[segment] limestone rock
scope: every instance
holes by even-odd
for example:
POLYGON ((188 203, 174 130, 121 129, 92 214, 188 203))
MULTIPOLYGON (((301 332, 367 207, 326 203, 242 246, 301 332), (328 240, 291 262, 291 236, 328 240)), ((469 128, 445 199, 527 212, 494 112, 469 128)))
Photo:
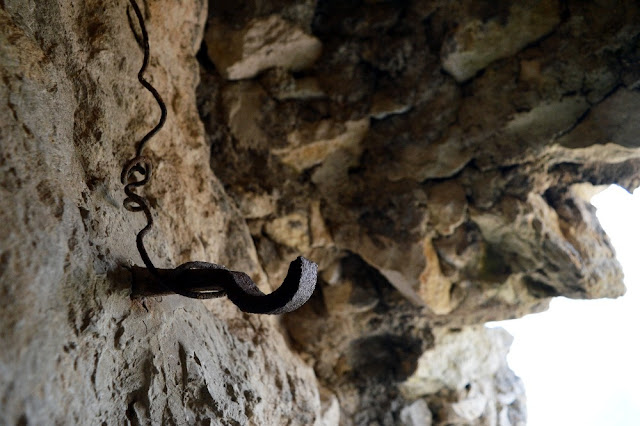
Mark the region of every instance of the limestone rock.
POLYGON ((521 406, 524 402, 524 388, 521 382, 507 367, 505 357, 511 343, 511 337, 503 329, 488 329, 480 327, 470 327, 459 330, 437 331, 434 349, 426 351, 420 358, 415 374, 401 385, 402 392, 411 399, 419 397, 429 400, 440 421, 447 424, 474 424, 491 425, 502 424, 525 425, 524 421, 521 417, 521 406), (446 395, 446 402, 442 402, 441 397, 446 395), (440 397, 427 396, 439 393, 440 397))
POLYGON ((507 332, 501 329, 488 329, 481 327, 469 327, 452 333, 440 331, 436 336, 434 349, 427 351, 420 357, 416 372, 400 387, 408 398, 415 398, 434 393, 443 388, 461 390, 471 381, 493 376, 500 368, 508 351, 512 339, 507 332))
POLYGON ((209 24, 209 30, 205 36, 209 55, 218 68, 228 79, 233 80, 252 78, 262 71, 274 67, 281 67, 295 72, 309 67, 320 55, 322 46, 318 39, 306 33, 301 29, 289 23, 276 14, 268 17, 256 19, 250 22, 243 29, 235 29, 226 25, 224 21, 214 18, 209 24))
POLYGON ((288 215, 279 217, 268 223, 265 227, 266 234, 277 243, 295 248, 302 251, 308 249, 310 245, 309 230, 309 221, 307 216, 300 213, 292 213, 288 215))
MULTIPOLYGON (((254 193, 279 194, 274 215, 285 218, 292 211, 309 212, 310 253, 322 260, 320 292, 309 306, 285 321, 297 345, 307 354, 321 383, 338 397, 342 424, 410 422, 412 412, 424 412, 423 399, 434 424, 522 424, 526 415, 522 387, 503 362, 507 345, 485 345, 486 353, 496 351, 491 373, 471 380, 472 372, 463 373, 471 388, 451 388, 435 379, 432 393, 407 399, 399 393, 397 382, 407 380, 417 369, 418 353, 437 349, 445 337, 488 320, 507 319, 546 309, 551 298, 560 295, 577 298, 616 297, 624 292, 621 272, 610 245, 578 185, 618 183, 630 189, 639 183, 640 158, 635 139, 637 123, 629 114, 636 109, 637 37, 640 32, 640 9, 630 0, 614 10, 595 2, 549 2, 410 2, 318 3, 310 30, 323 46, 322 56, 301 74, 271 69, 259 80, 276 102, 266 99, 259 110, 261 139, 236 139, 218 136, 234 128, 216 123, 208 111, 200 110, 217 151, 211 163, 231 193, 247 191, 249 176, 226 173, 240 160, 261 175, 254 193), (318 96, 286 96, 303 78, 318 84, 318 96), (347 123, 368 122, 368 128, 345 142, 347 123), (441 341, 417 335, 417 331, 441 330, 441 341), (364 352, 377 354, 365 363, 364 352)), ((260 258, 270 276, 278 276, 283 260, 293 252, 264 233, 256 237, 260 258)), ((232 84, 213 77, 199 89, 201 97, 232 84)), ((472 335, 488 339, 486 332, 473 329, 472 335)), ((437 359, 457 360, 456 355, 440 354, 437 359)))
MULTIPOLYGON (((144 225, 143 214, 124 211, 120 170, 133 153, 135 142, 154 126, 160 114, 154 100, 135 79, 143 57, 128 24, 124 2, 40 2, 36 5, 9 1, 0 7, 0 139, 0 217, 5 225, 0 232, 1 341, 0 368, 0 424, 51 424, 111 423, 124 424, 198 423, 312 424, 320 416, 320 400, 314 372, 289 349, 273 320, 246 317, 224 299, 205 303, 170 296, 138 305, 129 300, 130 278, 127 267, 140 261, 135 246, 135 235, 144 225)), ((244 219, 209 168, 209 152, 194 100, 199 70, 194 56, 199 48, 206 17, 206 1, 179 5, 169 2, 151 2, 144 11, 151 47, 151 64, 146 75, 166 101, 169 119, 144 150, 156 167, 144 194, 151 200, 155 224, 146 241, 151 258, 160 266, 177 265, 188 260, 206 260, 245 271, 264 286, 266 281, 244 219)))
POLYGON ((428 207, 433 223, 434 228, 439 234, 444 236, 451 235, 459 226, 463 224, 467 216, 467 205, 465 189, 454 181, 447 181, 441 184, 432 186, 427 193, 427 199, 428 207))
MULTIPOLYGON (((442 54, 442 64, 444 69, 450 73, 460 82, 467 80, 494 60, 512 55, 528 44, 533 42, 547 34, 560 22, 560 3, 556 0, 542 0, 544 1, 525 3, 513 2, 504 14, 491 17, 483 16, 464 22, 444 44, 442 54)), ((491 12, 491 7, 487 7, 487 11, 483 11, 479 5, 479 14, 491 12)), ((472 2, 468 2, 472 8, 472 2)))
POLYGON ((571 132, 558 139, 558 144, 571 148, 581 148, 596 143, 600 144, 611 143, 622 147, 637 148, 640 144, 637 136, 640 131, 640 126, 635 113, 640 107, 640 95, 636 92, 622 87, 593 108, 581 123, 571 132))
POLYGON ((140 263, 134 236, 145 224, 143 215, 125 211, 119 174, 138 140, 158 122, 159 108, 135 78, 143 57, 127 20, 126 2, 39 1, 32 4, 11 0, 0 3, 0 216, 0 389, 0 424, 83 423, 146 423, 300 424, 523 425, 526 420, 523 385, 504 362, 510 338, 501 331, 484 329, 481 323, 543 311, 552 297, 617 297, 624 292, 621 269, 587 199, 600 186, 616 183, 630 189, 640 185, 638 134, 640 8, 635 0, 623 0, 614 8, 602 2, 511 1, 292 2, 149 2, 142 8, 150 38, 151 58, 147 76, 168 105, 168 122, 144 149, 154 166, 152 181, 140 191, 151 203, 155 225, 145 240, 152 259, 162 268, 200 259, 247 272, 266 292, 280 283, 291 260, 301 254, 319 263, 319 284, 309 304, 280 320, 244 315, 223 298, 202 302, 171 296, 138 304, 129 301, 129 264, 140 263))
POLYGON ((402 409, 400 416, 403 426, 432 426, 432 415, 425 400, 420 399, 402 409))
POLYGON ((268 136, 263 129, 260 123, 260 114, 268 97, 264 90, 257 84, 250 82, 240 82, 227 87, 222 96, 222 100, 226 117, 225 118, 229 131, 233 136, 237 142, 239 148, 254 148, 270 146, 268 136))
POLYGON ((369 128, 369 119, 355 121, 348 121, 342 126, 336 123, 324 122, 318 123, 312 134, 310 143, 304 143, 305 132, 295 131, 288 135, 288 142, 293 147, 274 151, 278 155, 282 156, 282 162, 292 167, 299 173, 321 163, 330 155, 338 151, 349 151, 355 154, 363 150, 360 144, 369 128), (342 127, 343 131, 334 136, 329 136, 342 127))
POLYGON ((282 68, 275 68, 265 73, 261 80, 271 95, 281 101, 292 100, 307 100, 320 99, 327 96, 322 89, 317 79, 313 77, 306 77, 296 78, 292 76, 290 72, 282 68))
POLYGON ((313 247, 330 247, 334 245, 333 239, 322 216, 319 200, 311 203, 310 209, 309 220, 310 234, 313 247))
POLYGON ((452 294, 453 282, 445 276, 442 272, 437 254, 430 240, 424 241, 424 254, 426 261, 426 268, 420 276, 420 281, 419 294, 422 301, 435 313, 439 315, 447 314, 454 310, 457 306, 456 302, 452 299, 452 294))

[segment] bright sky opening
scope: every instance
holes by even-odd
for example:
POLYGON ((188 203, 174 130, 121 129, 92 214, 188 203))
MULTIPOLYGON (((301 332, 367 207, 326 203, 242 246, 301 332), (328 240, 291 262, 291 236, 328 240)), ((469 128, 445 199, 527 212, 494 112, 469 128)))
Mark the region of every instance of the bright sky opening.
POLYGON ((592 202, 597 209, 597 217, 611 240, 625 275, 626 294, 621 298, 584 301, 559 298, 553 300, 547 313, 529 315, 520 319, 487 324, 503 327, 515 337, 508 359, 509 365, 524 382, 527 396, 528 426, 578 425, 583 426, 640 426, 640 319, 640 190, 636 190, 633 196, 620 187, 613 186, 593 197, 592 202))

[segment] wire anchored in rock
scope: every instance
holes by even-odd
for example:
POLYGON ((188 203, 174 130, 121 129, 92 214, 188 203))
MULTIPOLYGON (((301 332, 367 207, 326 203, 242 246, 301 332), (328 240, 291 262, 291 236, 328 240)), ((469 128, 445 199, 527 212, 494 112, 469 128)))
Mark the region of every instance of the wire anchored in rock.
POLYGON ((144 52, 143 63, 138 73, 138 80, 154 97, 161 110, 161 116, 158 123, 137 144, 135 157, 128 161, 122 169, 121 179, 126 197, 122 205, 129 211, 136 212, 143 211, 148 223, 136 236, 136 245, 145 267, 133 267, 132 298, 172 294, 178 294, 189 298, 206 299, 226 296, 244 312, 264 314, 279 314, 293 311, 301 306, 312 296, 317 280, 317 264, 303 257, 299 257, 291 263, 286 277, 280 288, 269 294, 264 294, 246 273, 229 270, 222 266, 206 262, 188 262, 173 269, 159 269, 152 263, 144 244, 144 238, 153 226, 153 217, 148 203, 144 197, 136 193, 135 189, 143 186, 150 181, 152 170, 151 160, 143 155, 143 150, 148 141, 162 128, 166 120, 167 109, 158 91, 143 77, 149 62, 149 40, 142 14, 135 0, 129 0, 140 27, 140 35, 136 31, 128 8, 127 11, 128 21, 137 43, 144 52))

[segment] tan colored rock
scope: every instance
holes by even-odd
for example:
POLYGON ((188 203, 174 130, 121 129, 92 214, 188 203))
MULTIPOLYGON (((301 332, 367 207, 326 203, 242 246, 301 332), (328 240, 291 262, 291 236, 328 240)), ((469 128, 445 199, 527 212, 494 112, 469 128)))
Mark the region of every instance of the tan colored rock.
MULTIPOLYGON (((320 417, 321 405, 314 371, 289 349, 276 322, 266 318, 247 318, 227 300, 198 301, 175 296, 148 299, 142 303, 131 302, 129 264, 141 264, 134 237, 146 224, 143 213, 127 212, 122 206, 124 195, 120 175, 123 166, 134 154, 136 142, 155 125, 161 113, 153 98, 135 79, 143 57, 127 22, 126 2, 42 1, 35 8, 23 1, 3 1, 0 14, 0 219, 5 226, 0 229, 0 295, 0 424, 200 424, 214 421, 231 424, 312 424, 320 417)), ((146 75, 164 99, 168 112, 167 123, 143 150, 155 167, 150 184, 136 191, 149 199, 155 224, 144 241, 154 264, 170 268, 192 259, 213 262, 246 272, 264 287, 266 279, 244 220, 209 166, 210 151, 195 103, 200 68, 196 59, 207 14, 204 0, 180 4, 170 1, 148 2, 143 10, 150 39, 151 59, 146 75)))
POLYGON ((412 244, 396 245, 394 241, 378 236, 372 236, 364 234, 357 234, 355 229, 342 229, 336 234, 336 246, 349 250, 357 254, 370 264, 375 266, 384 277, 390 282, 412 303, 417 306, 424 306, 424 302, 418 292, 418 277, 425 267, 425 259, 422 244, 412 244))
POLYGON ((314 77, 307 77, 294 80, 292 85, 282 88, 276 93, 276 97, 280 100, 307 100, 324 98, 326 95, 319 85, 319 82, 314 77))
MULTIPOLYGON (((638 181, 640 155, 632 140, 637 131, 629 115, 634 109, 635 42, 640 31, 640 8, 630 0, 613 9, 591 2, 562 5, 553 0, 526 2, 409 2, 405 11, 391 2, 370 2, 363 8, 318 7, 313 24, 314 35, 323 43, 323 57, 304 73, 293 73, 282 67, 261 74, 259 81, 271 98, 255 109, 264 136, 256 150, 250 135, 215 145, 226 153, 215 166, 233 168, 240 160, 259 171, 266 194, 276 188, 282 196, 275 212, 308 212, 312 252, 323 264, 321 287, 312 304, 285 322, 297 346, 306 350, 319 378, 337 396, 344 424, 395 424, 417 401, 392 397, 398 378, 415 374, 415 357, 425 345, 440 345, 414 330, 431 330, 438 324, 454 336, 456 328, 543 311, 555 295, 583 298, 621 295, 621 275, 611 247, 575 184, 591 181, 595 186, 616 181, 631 189, 638 181), (355 145, 343 146, 346 123, 371 117, 365 137, 355 145), (306 78, 322 88, 322 99, 297 87, 306 78), (315 228, 334 239, 334 244, 318 245, 315 228), (362 275, 356 275, 346 265, 355 260, 362 275), (611 52, 616 52, 621 61, 611 61, 611 52)), ((523 391, 503 363, 492 376, 468 378, 469 388, 451 390, 442 382, 424 399, 433 410, 434 424, 523 424, 523 391)), ((260 229, 261 258, 270 272, 282 269, 282 256, 290 256, 295 248, 281 245, 260 229)), ((224 182, 233 191, 243 192, 248 177, 227 175, 224 182)), ((274 13, 265 4, 237 22, 240 29, 254 18, 274 13)), ((211 91, 230 83, 212 78, 211 91)))
POLYGON ((454 175, 467 165, 473 157, 472 152, 464 146, 468 143, 468 136, 464 135, 459 127, 453 126, 447 131, 446 137, 426 146, 416 145, 410 145, 398 153, 398 164, 392 164, 386 172, 389 179, 395 181, 403 179, 414 179, 418 181, 424 181, 430 179, 448 178, 454 175))
MULTIPOLYGON (((325 139, 313 139, 313 141, 296 148, 287 148, 274 151, 277 155, 281 156, 282 162, 294 168, 296 171, 301 172, 323 162, 325 158, 335 152, 342 150, 352 153, 358 153, 361 149, 361 143, 369 128, 369 119, 367 118, 361 120, 344 122, 344 130, 335 136, 325 139)), ((332 128, 335 123, 323 122, 317 126, 314 137, 319 137, 329 131, 328 126, 332 128)), ((288 136, 289 142, 294 146, 302 143, 305 134, 295 131, 288 136)))
POLYGON ((549 166, 557 166, 563 163, 569 163, 575 161, 585 165, 590 166, 600 163, 599 159, 606 158, 608 164, 617 165, 621 165, 628 161, 640 158, 640 154, 636 149, 626 147, 613 143, 605 143, 592 145, 582 148, 567 148, 556 144, 547 148, 544 158, 548 159, 549 166))
POLYGON ((459 183, 448 181, 431 187, 427 190, 427 199, 430 221, 437 232, 442 235, 451 235, 455 230, 459 226, 466 220, 467 203, 465 190, 459 183))
POLYGON ((276 201, 272 195, 268 194, 259 194, 251 192, 247 192, 240 195, 238 202, 238 206, 243 217, 247 219, 257 219, 266 217, 274 213, 276 208, 276 201))
POLYGON ((260 121, 262 107, 268 96, 266 92, 262 89, 260 85, 254 82, 238 82, 227 87, 223 94, 223 99, 226 115, 226 119, 231 133, 238 142, 237 148, 254 149, 261 147, 268 147, 270 143, 269 139, 262 128, 260 121))
POLYGON ((322 45, 318 39, 307 34, 299 28, 276 15, 272 15, 267 17, 254 19, 241 29, 229 28, 223 20, 214 18, 209 25, 209 30, 205 36, 210 57, 224 76, 230 80, 235 80, 252 78, 262 71, 274 67, 280 67, 290 70, 297 71, 310 67, 321 54, 322 45))
POLYGON ((424 302, 435 314, 440 315, 448 314, 456 307, 451 298, 451 294, 452 282, 443 275, 440 266, 438 256, 430 240, 425 240, 424 245, 424 253, 426 261, 426 266, 424 271, 419 278, 419 287, 418 291, 421 298, 424 302))
POLYGON ((552 31, 560 22, 560 6, 557 0, 543 0, 535 3, 517 2, 512 4, 505 23, 501 23, 498 19, 492 19, 487 22, 477 19, 468 21, 462 24, 446 42, 441 53, 443 69, 452 74, 457 81, 462 82, 467 80, 496 59, 507 57, 514 54, 528 44, 542 37, 552 31))
POLYGON ((311 203, 310 208, 309 223, 311 239, 311 247, 329 247, 334 245, 334 242, 325 222, 320 209, 320 202, 316 200, 311 203))
POLYGON ((125 265, 140 263, 133 236, 145 225, 143 215, 123 211, 119 171, 141 136, 155 125, 159 112, 152 98, 135 80, 142 54, 129 29, 124 2, 39 1, 34 9, 26 2, 5 0, 0 8, 0 218, 0 392, 0 424, 79 423, 81 418, 110 423, 243 424, 447 424, 524 425, 524 389, 504 361, 506 346, 499 332, 479 330, 479 323, 544 311, 552 297, 616 297, 623 292, 621 269, 580 184, 638 186, 640 166, 636 121, 640 8, 636 0, 621 0, 616 8, 597 2, 494 2, 367 1, 364 7, 310 0, 243 2, 203 2, 148 2, 143 10, 150 36, 151 60, 147 75, 167 103, 169 121, 144 150, 155 166, 151 182, 141 191, 153 205, 154 227, 145 240, 153 261, 165 268, 193 259, 215 262, 249 273, 265 291, 281 282, 290 261, 301 253, 320 264, 319 287, 308 305, 281 320, 242 314, 224 298, 201 302, 173 296, 132 305, 128 298, 129 278, 125 265), (398 382, 415 386, 407 393, 398 392, 398 382), (207 50, 200 49, 207 19, 207 50))
POLYGON ((310 246, 310 241, 308 217, 300 213, 292 213, 288 215, 279 217, 270 222, 265 225, 265 231, 269 237, 279 244, 295 248, 302 251, 308 250, 310 246))
POLYGON ((266 74, 261 80, 265 85, 270 94, 280 101, 293 100, 309 100, 325 98, 326 94, 322 89, 318 80, 314 77, 308 77, 296 78, 288 71, 282 68, 276 68, 266 74))
POLYGON ((406 112, 410 109, 410 105, 407 103, 399 103, 385 93, 376 93, 373 99, 370 112, 371 117, 380 120, 392 115, 401 114, 406 112))

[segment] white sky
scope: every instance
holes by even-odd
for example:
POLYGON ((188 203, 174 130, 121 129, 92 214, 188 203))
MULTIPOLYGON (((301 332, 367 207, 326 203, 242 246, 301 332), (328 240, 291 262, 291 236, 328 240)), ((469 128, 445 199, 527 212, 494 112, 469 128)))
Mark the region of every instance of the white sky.
POLYGON ((633 197, 620 187, 612 186, 592 199, 602 226, 610 237, 624 271, 627 293, 622 298, 585 301, 557 298, 552 301, 548 312, 530 315, 520 319, 487 324, 491 326, 500 325, 515 337, 508 359, 511 368, 523 379, 527 394, 528 426, 578 425, 583 426, 640 426, 640 190, 635 190, 633 197))

